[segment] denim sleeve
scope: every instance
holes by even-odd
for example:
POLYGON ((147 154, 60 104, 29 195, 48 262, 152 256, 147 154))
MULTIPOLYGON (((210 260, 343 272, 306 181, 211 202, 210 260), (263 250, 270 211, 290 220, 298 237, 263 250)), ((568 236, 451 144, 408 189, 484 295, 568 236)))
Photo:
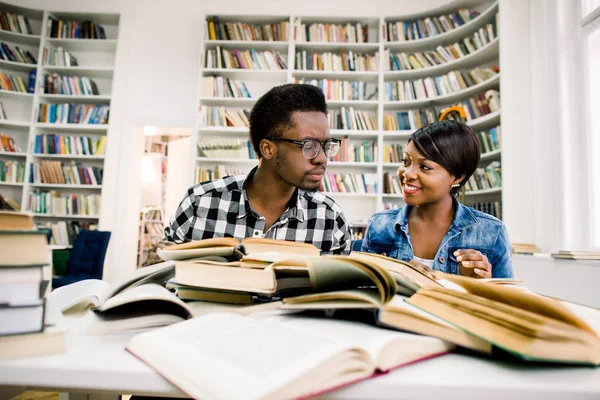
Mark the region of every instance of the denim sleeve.
POLYGON ((493 258, 489 260, 492 266, 492 278, 513 278, 512 257, 512 251, 508 233, 505 226, 502 225, 494 247, 493 258))

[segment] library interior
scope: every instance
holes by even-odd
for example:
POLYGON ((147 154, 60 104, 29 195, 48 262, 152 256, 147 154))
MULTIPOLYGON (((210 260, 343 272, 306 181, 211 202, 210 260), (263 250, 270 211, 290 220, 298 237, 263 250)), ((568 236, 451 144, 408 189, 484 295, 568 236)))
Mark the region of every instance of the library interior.
POLYGON ((0 0, 0 400, 187 398, 210 399, 402 399, 465 398, 600 399, 600 184, 600 20, 600 0, 303 0, 103 0, 0 0))

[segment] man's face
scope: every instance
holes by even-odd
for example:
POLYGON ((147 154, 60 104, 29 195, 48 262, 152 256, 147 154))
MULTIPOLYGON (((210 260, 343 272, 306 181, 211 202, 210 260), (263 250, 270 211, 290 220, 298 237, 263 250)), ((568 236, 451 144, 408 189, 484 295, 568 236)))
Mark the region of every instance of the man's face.
MULTIPOLYGON (((325 156, 322 146, 319 150, 317 156, 311 159, 307 159, 303 155, 302 147, 296 144, 282 141, 276 141, 277 150, 275 160, 275 168, 282 180, 294 186, 304 190, 317 190, 322 177, 325 172, 328 158, 325 156)), ((321 112, 293 112, 292 117, 295 126, 282 134, 282 138, 300 141, 311 139, 322 142, 330 138, 329 127, 327 116, 321 112)))

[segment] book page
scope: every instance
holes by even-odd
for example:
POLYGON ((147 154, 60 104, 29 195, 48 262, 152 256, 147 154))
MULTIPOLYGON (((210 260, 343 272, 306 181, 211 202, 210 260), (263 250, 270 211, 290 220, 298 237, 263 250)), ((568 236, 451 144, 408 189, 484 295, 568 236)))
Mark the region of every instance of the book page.
POLYGON ((600 310, 582 305, 565 301, 560 302, 565 306, 571 311, 578 317, 585 321, 595 332, 597 336, 600 336, 600 310))
POLYGON ((108 289, 110 285, 105 281, 94 279, 88 279, 55 289, 48 295, 48 301, 51 302, 53 307, 63 312, 78 304, 85 305, 85 304, 96 307, 100 305, 100 300, 108 289))
POLYGON ((100 300, 101 305, 108 299, 128 288, 148 282, 164 282, 173 277, 175 263, 171 261, 167 261, 138 269, 132 274, 110 285, 100 300))
POLYGON ((135 336, 127 346, 129 350, 193 398, 214 398, 219 399, 242 398, 262 398, 292 382, 332 357, 343 352, 346 348, 343 342, 305 330, 300 330, 271 321, 261 321, 248 317, 227 313, 212 313, 165 328, 135 336))
POLYGON ((192 316, 192 312, 183 301, 176 297, 176 295, 158 284, 151 283, 149 284, 141 285, 122 292, 106 300, 102 305, 98 307, 98 311, 106 311, 127 304, 146 301, 162 301, 175 304, 181 308, 183 312, 179 312, 179 314, 187 314, 188 316, 192 316))
POLYGON ((347 341, 349 345, 366 350, 372 360, 381 371, 386 371, 402 364, 449 351, 454 346, 442 340, 426 336, 386 329, 358 321, 334 319, 303 314, 279 313, 265 313, 252 314, 253 317, 269 321, 275 321, 292 327, 296 329, 319 334, 329 337, 338 342, 347 341))

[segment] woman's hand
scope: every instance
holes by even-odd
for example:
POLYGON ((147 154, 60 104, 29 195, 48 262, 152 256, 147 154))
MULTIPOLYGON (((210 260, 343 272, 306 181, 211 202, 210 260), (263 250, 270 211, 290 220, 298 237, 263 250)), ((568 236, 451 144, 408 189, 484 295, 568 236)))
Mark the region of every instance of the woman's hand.
POLYGON ((459 262, 459 271, 460 275, 476 278, 492 278, 492 266, 485 255, 476 250, 470 249, 459 249, 453 253, 459 262))

